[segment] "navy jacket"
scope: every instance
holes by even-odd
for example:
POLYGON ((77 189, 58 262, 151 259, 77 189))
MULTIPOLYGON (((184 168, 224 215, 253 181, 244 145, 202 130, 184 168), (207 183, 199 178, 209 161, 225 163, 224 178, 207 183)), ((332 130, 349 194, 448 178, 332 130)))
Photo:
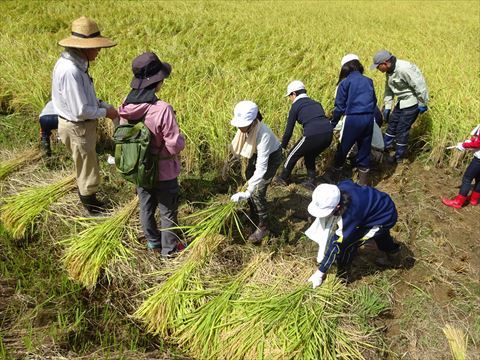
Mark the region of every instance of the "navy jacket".
POLYGON ((299 99, 293 103, 288 115, 287 125, 282 140, 282 148, 286 148, 293 132, 296 121, 297 121, 302 125, 304 130, 303 134, 305 137, 319 134, 332 132, 333 128, 325 115, 324 109, 320 103, 308 97, 304 97, 299 99))
POLYGON ((377 105, 377 101, 372 80, 355 70, 339 83, 336 96, 332 124, 336 126, 342 115, 367 114, 373 114, 377 105))
POLYGON ((345 180, 338 184, 339 189, 350 196, 350 202, 347 206, 346 210, 342 215, 342 236, 333 236, 329 241, 326 247, 326 253, 319 267, 320 271, 325 273, 329 268, 335 259, 336 255, 340 252, 340 245, 341 243, 343 250, 361 239, 369 230, 375 226, 381 227, 385 229, 389 229, 393 227, 397 220, 397 213, 395 205, 389 195, 374 188, 366 186, 361 186, 350 180, 345 180), (356 231, 360 229, 364 231, 356 231))

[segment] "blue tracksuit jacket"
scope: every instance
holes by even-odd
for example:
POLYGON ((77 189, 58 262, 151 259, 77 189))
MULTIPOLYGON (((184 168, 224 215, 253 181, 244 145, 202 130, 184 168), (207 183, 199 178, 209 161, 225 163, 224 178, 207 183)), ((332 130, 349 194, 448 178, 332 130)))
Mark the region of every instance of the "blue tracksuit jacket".
POLYGON ((347 206, 346 210, 342 215, 342 236, 335 235, 328 242, 325 255, 319 266, 320 271, 326 273, 338 254, 345 249, 349 249, 353 246, 360 245, 363 237, 371 228, 378 226, 387 231, 394 226, 397 220, 397 213, 395 205, 389 195, 374 188, 365 186, 361 186, 350 180, 339 182, 338 186, 342 192, 347 193, 350 197, 350 202, 347 206))
POLYGON ((336 96, 332 123, 335 127, 342 115, 373 114, 375 110, 377 101, 372 80, 355 70, 339 83, 336 96))

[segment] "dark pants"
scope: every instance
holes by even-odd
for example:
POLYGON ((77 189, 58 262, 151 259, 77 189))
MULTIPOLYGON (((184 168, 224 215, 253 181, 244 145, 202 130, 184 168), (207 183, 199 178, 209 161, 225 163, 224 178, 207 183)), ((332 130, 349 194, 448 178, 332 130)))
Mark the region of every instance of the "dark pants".
POLYGON ((359 247, 363 245, 367 241, 373 240, 381 251, 388 253, 393 253, 397 252, 399 248, 399 244, 395 242, 390 234, 390 226, 388 227, 381 227, 371 239, 362 239, 368 233, 370 229, 360 228, 350 237, 354 240, 347 242, 342 242, 339 247, 339 255, 337 259, 337 263, 341 268, 349 265, 357 253, 359 247))
POLYGON ((472 161, 467 168, 463 176, 461 185, 459 193, 463 196, 467 196, 470 191, 473 180, 475 180, 475 184, 474 189, 475 192, 480 192, 480 159, 474 157, 472 161))
POLYGON ((143 231, 148 242, 149 249, 157 248, 161 248, 162 254, 167 255, 176 249, 177 242, 179 238, 174 230, 158 230, 155 213, 158 206, 161 218, 161 228, 165 229, 178 226, 177 219, 179 196, 179 188, 177 179, 157 182, 156 186, 151 189, 137 187, 137 191, 140 203, 140 219, 143 231))
POLYGON ((396 144, 396 149, 395 156, 397 160, 402 159, 406 154, 409 136, 409 132, 419 113, 418 108, 418 104, 407 108, 400 109, 398 103, 390 115, 386 132, 384 136, 384 140, 385 148, 389 148, 393 146, 394 140, 396 144))
MULTIPOLYGON (((282 151, 281 148, 270 154, 268 162, 268 166, 261 182, 257 185, 248 201, 252 210, 261 222, 266 222, 268 217, 267 210, 266 194, 268 186, 271 182, 276 172, 282 161, 282 151)), ((255 170, 256 162, 256 153, 248 162, 245 175, 247 179, 251 178, 255 170)))
POLYGON ((49 142, 50 137, 52 130, 57 129, 58 129, 58 116, 56 115, 44 115, 39 118, 40 125, 41 129, 41 140, 49 142))
POLYGON ((340 168, 344 163, 348 153, 356 142, 358 149, 356 163, 357 168, 364 170, 368 170, 370 166, 370 161, 371 145, 373 133, 373 128, 374 118, 373 114, 359 114, 355 115, 347 115, 346 117, 341 141, 337 149, 335 156, 335 167, 340 168))
POLYGON ((286 180, 289 178, 292 171, 298 160, 303 157, 307 171, 308 178, 315 179, 316 173, 315 161, 317 156, 327 148, 332 143, 333 132, 329 132, 327 133, 323 133, 301 138, 295 145, 293 149, 289 153, 285 162, 281 177, 286 180))

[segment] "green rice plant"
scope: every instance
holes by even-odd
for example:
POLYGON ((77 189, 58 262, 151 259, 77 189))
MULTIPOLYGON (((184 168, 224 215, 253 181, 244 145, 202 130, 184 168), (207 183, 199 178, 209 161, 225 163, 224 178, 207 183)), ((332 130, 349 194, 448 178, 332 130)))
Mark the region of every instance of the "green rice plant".
POLYGON ((227 238, 219 233, 223 232, 230 235, 234 225, 241 231, 241 224, 237 214, 238 205, 221 197, 205 208, 186 218, 188 220, 193 220, 194 224, 186 227, 186 236, 194 239, 191 244, 177 257, 180 265, 164 283, 150 290, 151 295, 144 301, 134 315, 145 323, 148 331, 165 337, 169 336, 177 321, 198 307, 201 302, 197 292, 204 289, 200 279, 200 272, 205 263, 207 263, 220 244, 227 238))
POLYGON ((30 237, 34 233, 35 223, 42 215, 46 214, 50 205, 54 203, 77 186, 74 175, 68 177, 51 184, 32 187, 17 194, 11 195, 2 199, 3 204, 0 208, 0 219, 8 233, 16 240, 30 237))
POLYGON ((352 306, 353 310, 363 325, 367 327, 371 320, 374 319, 386 311, 390 309, 390 304, 389 300, 373 287, 363 283, 352 292, 352 306))
POLYGON ((448 324, 442 329, 448 341, 453 360, 463 360, 467 359, 467 353, 468 339, 463 330, 452 326, 448 324))
POLYGON ((218 290, 218 294, 192 312, 186 315, 185 318, 180 318, 176 326, 173 336, 177 342, 193 356, 200 359, 215 358, 215 354, 219 351, 221 344, 221 340, 220 335, 222 330, 228 322, 233 300, 237 299, 241 294, 241 289, 260 264, 270 255, 267 254, 259 254, 252 259, 246 267, 227 284, 223 286, 218 290))
POLYGON ((132 253, 121 240, 127 235, 131 239, 135 237, 133 230, 127 225, 130 219, 136 211, 138 204, 138 197, 135 198, 113 215, 108 217, 94 220, 86 220, 90 223, 85 229, 78 234, 71 237, 63 241, 68 247, 63 257, 63 262, 71 278, 80 283, 88 289, 91 290, 95 287, 101 271, 104 270, 108 280, 111 276, 108 270, 110 264, 119 261, 126 261, 132 253), (98 221, 93 226, 90 221, 98 221))
POLYGON ((234 309, 230 317, 230 327, 223 335, 219 358, 244 359, 361 359, 362 355, 360 350, 362 346, 369 346, 361 341, 359 336, 353 330, 347 330, 342 325, 347 315, 348 296, 346 288, 336 279, 329 277, 325 283, 318 289, 313 290, 309 285, 296 286, 291 290, 284 292, 279 292, 276 283, 267 288, 252 284, 250 294, 234 302, 234 309))
POLYGON ((37 149, 30 149, 18 155, 11 159, 0 162, 0 180, 4 178, 12 172, 29 162, 35 161, 42 156, 41 152, 37 149))

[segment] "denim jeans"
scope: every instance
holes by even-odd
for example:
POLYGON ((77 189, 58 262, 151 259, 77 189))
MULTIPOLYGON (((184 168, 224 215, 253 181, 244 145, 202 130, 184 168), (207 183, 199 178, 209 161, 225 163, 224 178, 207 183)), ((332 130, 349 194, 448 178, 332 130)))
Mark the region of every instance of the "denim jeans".
POLYGON ((39 121, 41 129, 41 140, 48 141, 50 137, 52 130, 57 129, 58 129, 58 116, 56 115, 44 115, 39 118, 39 121))
POLYGON ((460 189, 460 195, 467 196, 470 191, 473 180, 475 180, 474 192, 480 192, 480 159, 474 157, 472 161, 467 168, 464 174, 462 179, 462 183, 460 189))
POLYGON ((395 140, 396 148, 395 156, 397 160, 402 159, 406 154, 409 136, 409 132, 419 113, 418 108, 418 104, 407 108, 400 109, 398 104, 392 112, 390 116, 386 132, 384 138, 385 148, 392 147, 395 140))

